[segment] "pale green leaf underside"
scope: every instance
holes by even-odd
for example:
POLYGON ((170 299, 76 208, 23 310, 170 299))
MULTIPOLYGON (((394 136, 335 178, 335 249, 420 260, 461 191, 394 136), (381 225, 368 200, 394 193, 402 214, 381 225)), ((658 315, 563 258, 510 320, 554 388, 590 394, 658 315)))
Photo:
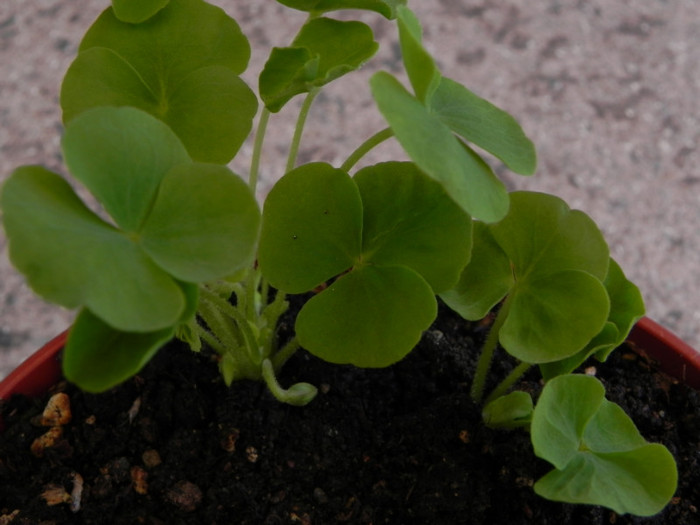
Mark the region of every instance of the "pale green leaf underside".
POLYGON ((533 404, 531 395, 523 391, 515 391, 503 396, 499 397, 486 405, 482 411, 482 416, 485 424, 489 427, 493 428, 512 429, 529 425, 533 411, 533 404))
POLYGON ((414 164, 405 162, 389 162, 365 168, 359 171, 354 178, 361 195, 363 207, 362 258, 363 262, 381 265, 404 265, 410 267, 426 279, 436 294, 455 285, 470 256, 472 220, 447 195, 439 184, 418 170, 414 164))
POLYGON ((134 23, 140 23, 146 20, 155 14, 168 4, 169 0, 112 0, 112 6, 116 17, 123 22, 134 23))
POLYGON ((109 105, 130 105, 144 110, 167 123, 175 130, 193 158, 201 161, 225 163, 231 159, 249 133, 257 107, 256 97, 238 76, 246 67, 250 54, 250 47, 237 24, 220 9, 199 0, 174 0, 148 20, 140 24, 125 23, 117 19, 111 9, 104 12, 92 26, 81 43, 80 53, 67 72, 61 91, 61 103, 66 123, 90 107, 109 105))
POLYGON ((181 289, 171 277, 152 262, 140 248, 125 235, 100 219, 88 210, 65 181, 60 177, 39 167, 25 167, 16 171, 3 187, 2 206, 12 262, 23 273, 34 290, 47 300, 72 308, 84 305, 115 328, 133 331, 150 331, 172 326, 184 312, 185 302, 181 289))
POLYGON ((349 9, 361 9, 374 11, 389 19, 395 18, 397 6, 406 4, 406 0, 277 0, 283 5, 304 11, 320 14, 331 11, 349 9))
POLYGON ((481 158, 459 141, 437 115, 430 113, 422 103, 411 95, 394 77, 385 72, 379 72, 372 77, 371 82, 372 93, 380 110, 392 129, 397 139, 411 159, 427 174, 439 182, 454 201, 458 203, 467 213, 485 222, 494 222, 503 218, 507 212, 509 203, 506 188, 481 158))
POLYGON ((622 409, 604 398, 604 388, 596 378, 580 375, 564 375, 551 380, 545 386, 535 409, 531 425, 531 436, 536 455, 552 463, 557 468, 536 482, 534 489, 540 495, 552 500, 608 506, 620 514, 629 513, 646 516, 659 512, 668 502, 675 491, 677 480, 676 465, 670 452, 661 445, 647 443, 622 409))
POLYGON ((527 137, 518 123, 511 115, 473 93, 462 85, 448 78, 443 77, 430 100, 430 109, 454 132, 466 140, 482 148, 495 156, 514 172, 525 175, 530 175, 535 172, 537 160, 534 145, 527 137))
POLYGON ((272 285, 289 293, 303 293, 351 267, 361 251, 362 205, 357 187, 348 174, 327 164, 315 163, 302 166, 286 174, 273 188, 266 199, 258 258, 261 270, 272 285))
POLYGON ((370 27, 363 23, 354 21, 340 21, 327 18, 316 18, 310 20, 303 26, 289 48, 274 48, 260 76, 260 94, 267 108, 273 112, 279 111, 287 101, 297 94, 308 92, 315 88, 320 87, 359 67, 375 53, 378 47, 370 27))
POLYGON ((418 342, 423 331, 428 328, 437 315, 437 304, 430 286, 414 271, 401 266, 389 267, 363 266, 341 277, 328 289, 309 300, 302 309, 297 319, 295 328, 300 344, 313 354, 329 362, 341 364, 348 363, 361 367, 384 367, 398 361, 411 351, 418 342))

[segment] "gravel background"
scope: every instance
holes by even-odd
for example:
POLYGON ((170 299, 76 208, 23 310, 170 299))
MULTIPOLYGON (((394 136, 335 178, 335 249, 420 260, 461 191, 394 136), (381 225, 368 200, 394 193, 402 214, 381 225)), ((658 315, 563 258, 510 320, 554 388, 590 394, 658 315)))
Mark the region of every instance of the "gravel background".
MULTIPOLYGON (((533 178, 503 174, 512 189, 543 190, 563 197, 571 206, 584 210, 598 222, 611 245, 611 253, 643 291, 649 315, 696 347, 700 347, 700 223, 700 1, 692 0, 414 0, 409 3, 423 21, 426 46, 434 53, 444 74, 456 79, 515 115, 537 146, 541 165, 533 178)), ((0 0, 0 182, 19 164, 38 163, 63 173, 59 144, 61 128, 58 100, 59 80, 75 55, 80 37, 108 2, 104 0, 0 0)), ((338 85, 330 85, 317 100, 310 117, 313 128, 305 134, 300 162, 313 159, 339 163, 365 138, 383 126, 366 89, 367 78, 379 68, 401 73, 394 26, 369 12, 361 17, 373 26, 383 49, 361 72, 338 85)), ((5 238, 0 232, 0 378, 4 376, 38 346, 68 326, 73 315, 37 300, 8 262, 5 238)), ((255 48, 246 79, 252 86, 271 46, 289 43, 304 18, 271 0, 214 0, 238 21, 255 48)), ((260 198, 280 175, 295 116, 293 104, 272 121, 263 160, 260 198)), ((367 163, 401 155, 395 144, 384 144, 367 163)), ((232 166, 240 173, 246 174, 251 147, 246 145, 232 166)))

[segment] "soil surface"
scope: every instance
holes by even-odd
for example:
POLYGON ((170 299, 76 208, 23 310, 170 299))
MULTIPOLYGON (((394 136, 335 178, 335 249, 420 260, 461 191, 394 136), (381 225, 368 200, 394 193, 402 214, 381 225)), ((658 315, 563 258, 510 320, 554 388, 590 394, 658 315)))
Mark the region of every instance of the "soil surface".
MULTIPOLYGON (((35 424, 46 402, 15 397, 2 408, 7 431, 0 436, 0 523, 22 524, 304 524, 480 524, 700 524, 700 395, 654 371, 646 360, 623 346, 604 364, 594 363, 596 376, 606 384, 609 399, 623 405, 647 440, 664 443, 678 460, 680 479, 675 499, 660 515, 644 519, 618 515, 607 509, 547 502, 533 494, 532 483, 552 468, 534 456, 525 431, 496 431, 485 428, 468 394, 474 355, 487 329, 466 322, 442 310, 440 316, 408 358, 388 369, 368 370, 326 364, 301 351, 287 363, 279 380, 285 385, 304 380, 319 386, 319 396, 304 408, 277 403, 262 384, 243 382, 226 389, 210 354, 195 354, 175 342, 165 349, 134 379, 102 395, 87 395, 64 383, 56 387, 69 395, 73 421, 62 426, 62 435, 39 458, 30 453, 31 442, 48 430, 35 424)), ((541 385, 534 370, 520 387, 537 393, 541 385)))

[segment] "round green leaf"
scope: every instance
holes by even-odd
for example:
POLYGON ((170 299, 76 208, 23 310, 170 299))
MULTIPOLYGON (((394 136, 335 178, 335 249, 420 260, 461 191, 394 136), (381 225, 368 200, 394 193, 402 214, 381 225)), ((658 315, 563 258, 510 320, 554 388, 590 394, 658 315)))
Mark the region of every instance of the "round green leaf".
POLYGON ((568 357, 580 351, 603 327, 607 319, 609 310, 609 299, 604 286, 599 280, 586 272, 575 270, 565 270, 531 278, 526 281, 517 282, 512 293, 510 309, 500 333, 499 341, 510 354, 527 363, 544 363, 568 357))
POLYGON ((478 219, 488 222, 494 222, 503 218, 507 212, 509 203, 508 194, 504 185, 481 158, 457 139, 446 125, 403 87, 396 78, 385 72, 378 72, 371 79, 372 94, 381 112, 389 124, 399 142, 409 156, 425 173, 439 182, 451 198, 468 213, 478 219))
POLYGON ((149 112, 175 129, 192 157, 197 160, 224 163, 231 159, 249 133, 257 107, 257 98, 238 77, 247 65, 251 48, 236 22, 220 9, 201 0, 171 0, 166 7, 141 24, 130 24, 119 20, 111 9, 106 10, 91 27, 81 43, 80 53, 66 75, 61 92, 61 103, 66 124, 86 109, 96 106, 129 104, 149 112))
POLYGON ((69 123, 65 131, 62 144, 66 164, 73 175, 86 186, 120 227, 132 233, 140 228, 150 209, 162 179, 172 167, 191 162, 184 147, 170 128, 145 112, 132 108, 98 107, 85 112, 69 123))
POLYGON ((13 263, 26 277, 31 286, 40 296, 69 308, 85 306, 114 328, 134 332, 143 332, 159 330, 176 324, 185 310, 186 299, 180 286, 151 260, 129 237, 103 221, 87 209, 67 183, 59 176, 39 167, 25 167, 16 171, 4 185, 0 203, 3 210, 5 227, 9 241, 9 254, 13 263))
POLYGON ((212 164, 191 164, 175 167, 164 177, 152 210, 141 232, 141 245, 154 261, 176 278, 189 282, 203 282, 218 279, 234 273, 252 261, 259 231, 260 213, 254 197, 246 184, 226 167, 212 164))
POLYGON ((88 310, 83 310, 78 316, 71 329, 64 351, 62 364, 64 376, 84 391, 95 393, 102 392, 135 375, 156 353, 160 347, 173 337, 174 327, 147 333, 134 333, 118 331, 106 324, 88 310))
POLYGON ((413 163, 390 162, 364 168, 353 177, 361 194, 363 209, 363 237, 362 258, 365 262, 380 265, 404 265, 419 273, 431 286, 436 293, 446 290, 456 283, 469 258, 471 245, 471 218, 449 198, 440 185, 422 172, 413 163))
POLYGON ((276 183, 265 201, 258 259, 263 275, 275 287, 289 293, 301 293, 309 290, 351 267, 361 252, 362 204, 357 187, 348 174, 327 164, 313 163, 292 170, 276 183))
POLYGON ((406 0, 277 0, 283 5, 304 11, 315 13, 324 13, 330 11, 346 9, 361 9, 375 11, 387 18, 395 18, 397 5, 405 5, 406 0))
POLYGON ((123 22, 134 23, 140 23, 146 20, 155 14, 168 4, 169 0, 112 0, 112 6, 116 17, 123 22))
POLYGON ((411 351, 418 342, 424 330, 428 328, 437 315, 437 304, 430 286, 416 272, 404 267, 386 267, 362 266, 341 277, 330 287, 307 302, 298 315, 295 328, 300 344, 313 354, 329 362, 341 364, 349 363, 361 367, 384 367, 398 361, 411 351))
POLYGON ((634 424, 619 406, 606 400, 602 384, 595 378, 582 375, 564 375, 550 380, 545 386, 535 409, 531 424, 531 436, 535 454, 553 464, 555 469, 536 482, 534 489, 540 495, 551 500, 607 506, 621 514, 630 513, 643 516, 655 515, 669 502, 677 487, 677 469, 671 453, 663 445, 647 443, 639 433, 634 424))

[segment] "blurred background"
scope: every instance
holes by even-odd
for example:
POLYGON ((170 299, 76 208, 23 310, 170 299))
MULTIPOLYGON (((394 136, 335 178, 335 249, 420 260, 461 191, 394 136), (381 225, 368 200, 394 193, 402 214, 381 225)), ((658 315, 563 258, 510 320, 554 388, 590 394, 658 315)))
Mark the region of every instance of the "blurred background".
MULTIPOLYGON (((511 189, 541 190, 561 196, 573 207, 587 212, 602 228, 614 257, 643 291, 648 315, 700 349, 700 150, 700 2, 692 0, 408 0, 424 25, 424 41, 443 72, 514 115, 537 146, 540 166, 533 178, 514 175, 493 163, 511 189)), ((76 53, 80 37, 109 2, 105 0, 1 0, 0 5, 0 183, 20 164, 40 164, 64 174, 59 144, 62 130, 58 101, 61 78, 76 53)), ((395 26, 374 13, 361 13, 360 18, 371 25, 383 49, 360 72, 328 86, 314 102, 299 161, 319 160, 340 164, 363 140, 384 126, 369 95, 367 79, 380 68, 402 77, 395 26)), ((73 314, 37 300, 9 263, 5 236, 0 232, 0 379, 42 344, 69 326, 73 314)), ((254 48, 246 79, 253 88, 272 45, 288 45, 305 17, 271 0, 212 0, 238 21, 254 48)), ((263 156, 260 200, 281 175, 298 108, 298 99, 272 118, 263 156)), ((379 147, 365 163, 387 160, 388 156, 404 158, 395 142, 379 147)), ((231 167, 245 178, 252 146, 246 143, 231 167)))

